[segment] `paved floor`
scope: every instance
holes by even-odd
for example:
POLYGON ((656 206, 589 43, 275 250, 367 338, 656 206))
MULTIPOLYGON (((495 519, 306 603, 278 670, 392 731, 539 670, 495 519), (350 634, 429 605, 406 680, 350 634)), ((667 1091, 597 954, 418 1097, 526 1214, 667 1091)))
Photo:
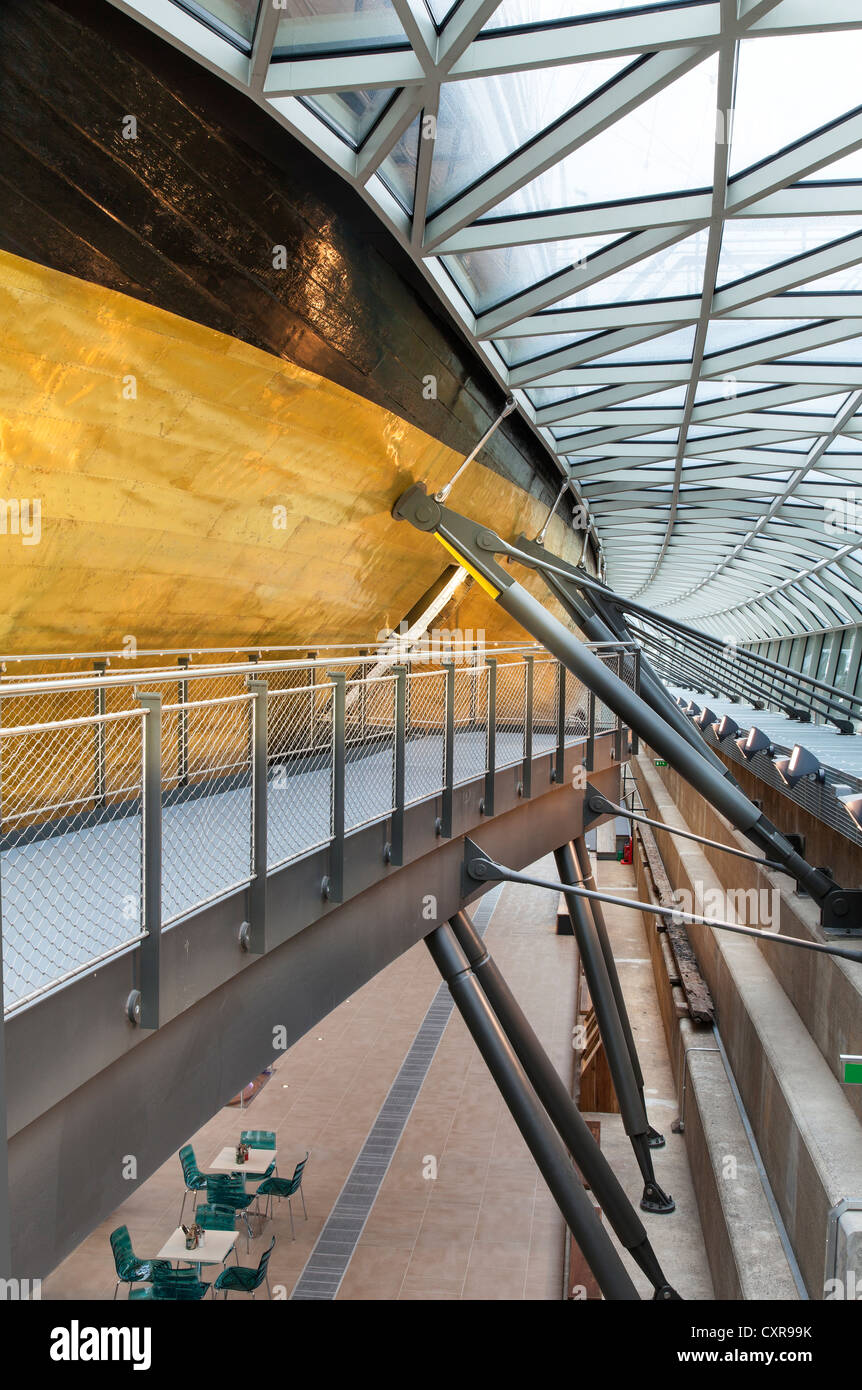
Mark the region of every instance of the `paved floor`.
MULTIPOLYGON (((563 1285, 564 1230, 562 1221, 458 1014, 451 1015, 337 1295, 340 1299, 560 1299, 563 1285)), ((245 1113, 225 1107, 192 1139, 202 1167, 246 1125, 278 1131, 280 1174, 289 1174, 297 1157, 310 1150, 305 1185, 310 1218, 295 1210, 297 1238, 293 1243, 285 1204, 247 1254, 242 1240, 240 1261, 254 1264, 274 1231, 278 1238, 270 1269, 275 1296, 289 1298, 440 985, 425 947, 412 949, 319 1024, 277 1062, 272 1078, 245 1113)), ((609 920, 645 1072, 652 1121, 668 1135, 668 1148, 657 1155, 657 1176, 678 1202, 677 1216, 644 1218, 671 1281, 690 1299, 713 1297, 682 1139, 669 1133, 676 1109, 671 1080, 639 916, 611 908, 609 920)), ((559 1069, 569 1078, 575 985, 573 939, 555 934, 556 898, 543 890, 507 885, 487 929, 486 942, 559 1069)), ((154 1255, 177 1223, 183 1184, 175 1155, 145 1183, 45 1281, 45 1298, 109 1298, 115 1285, 108 1236, 118 1224, 128 1224, 136 1254, 154 1255)), ((638 1172, 617 1116, 602 1116, 602 1144, 633 1199, 641 1196, 638 1172)), ((602 878, 616 887, 632 880, 625 866, 601 863, 602 878)), ((536 871, 553 877, 550 858, 536 871)))

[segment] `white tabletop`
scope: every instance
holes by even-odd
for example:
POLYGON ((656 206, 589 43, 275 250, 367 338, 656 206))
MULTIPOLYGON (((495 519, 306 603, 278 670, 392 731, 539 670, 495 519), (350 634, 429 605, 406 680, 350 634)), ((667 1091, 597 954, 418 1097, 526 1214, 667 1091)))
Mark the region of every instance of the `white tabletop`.
POLYGON ((159 1252, 157 1259, 186 1261, 197 1264, 211 1264, 223 1262, 235 1244, 236 1232, 228 1230, 205 1230, 202 1234, 202 1241, 194 1250, 187 1249, 185 1243, 186 1237, 181 1227, 177 1227, 159 1252))
POLYGON ((277 1154, 276 1150, 250 1148, 248 1160, 241 1164, 237 1162, 235 1146, 229 1146, 222 1149, 210 1163, 208 1171, 218 1172, 261 1173, 265 1172, 276 1159, 277 1154))

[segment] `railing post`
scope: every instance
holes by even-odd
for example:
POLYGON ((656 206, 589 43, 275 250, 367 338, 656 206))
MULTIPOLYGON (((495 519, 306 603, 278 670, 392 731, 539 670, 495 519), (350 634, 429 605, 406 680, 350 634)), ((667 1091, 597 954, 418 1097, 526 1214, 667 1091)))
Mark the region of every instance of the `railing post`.
MULTIPOLYGON (((94 727, 95 797, 100 806, 106 805, 106 725, 102 722, 97 722, 94 727)), ((102 685, 95 689, 94 710, 97 720, 106 713, 106 691, 102 685)), ((100 675, 104 675, 106 670, 106 661, 100 660, 93 663, 94 670, 100 675)))
POLYGON ((367 676, 365 659, 368 654, 367 649, 360 649, 359 653, 360 661, 360 677, 361 683, 359 687, 360 721, 360 740, 364 744, 366 740, 367 724, 367 686, 365 682, 367 676))
POLYGON ((150 1029, 159 1027, 159 1000, 162 897, 162 807, 161 784, 161 734, 162 702, 160 693, 141 692, 135 688, 135 696, 146 712, 143 718, 142 827, 142 858, 141 925, 146 934, 141 944, 139 985, 141 993, 140 1027, 150 1029))
POLYGON ((398 866, 403 864, 405 800, 406 792, 406 731, 407 709, 407 667, 397 665, 391 669, 395 677, 394 702, 395 736, 394 759, 394 806, 392 818, 392 836, 389 851, 389 863, 398 866))
POLYGON ((252 695, 251 708, 251 767, 252 807, 251 880, 248 893, 249 931, 244 940, 245 949, 254 954, 263 954, 266 948, 267 882, 268 854, 268 807, 267 706, 268 686, 265 680, 246 678, 246 686, 252 695))
MULTIPOLYGON (((309 666, 309 729, 308 748, 313 752, 315 745, 315 686, 316 670, 315 666, 309 666)), ((307 654, 307 659, 311 662, 316 661, 317 653, 310 650, 307 654)))
POLYGON ((595 740, 596 708, 595 693, 589 689, 588 694, 587 729, 587 745, 584 765, 587 771, 593 771, 595 759, 595 740))
POLYGON ((453 821, 454 775, 455 668, 454 660, 443 663, 446 671, 445 702, 444 767, 444 784, 442 796, 442 814, 438 827, 438 833, 444 837, 451 838, 453 821))
POLYGON ((488 690, 485 791, 480 810, 486 816, 494 816, 494 797, 496 766, 496 714, 497 692, 497 658, 485 658, 488 671, 488 690))
MULTIPOLYGON (((179 785, 185 787, 188 783, 188 772, 189 730, 187 705, 188 701, 189 682, 186 676, 181 676, 178 682, 178 702, 182 707, 178 713, 178 735, 177 772, 179 785)), ((189 657, 179 657, 178 662, 180 668, 187 669, 189 664, 189 657)))
POLYGON ((344 882, 345 797, 346 751, 346 673, 342 671, 329 671, 326 676, 333 683, 332 702, 332 838, 330 850, 330 871, 325 886, 324 896, 330 901, 338 903, 343 902, 344 882))
POLYGON ((566 668, 558 661, 557 669, 557 743, 555 767, 552 780, 558 783, 563 783, 565 772, 565 744, 566 722, 566 668))
POLYGON ((522 772, 522 797, 527 798, 531 797, 532 770, 533 730, 534 695, 534 655, 530 653, 525 656, 525 711, 524 742, 522 772))

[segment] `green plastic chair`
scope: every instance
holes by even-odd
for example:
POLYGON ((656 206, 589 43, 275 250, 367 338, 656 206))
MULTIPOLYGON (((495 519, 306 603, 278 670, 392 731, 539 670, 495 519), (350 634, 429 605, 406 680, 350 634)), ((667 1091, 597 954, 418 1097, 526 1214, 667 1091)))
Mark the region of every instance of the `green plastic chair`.
MULTIPOLYGON (((250 1148, 275 1150, 276 1146, 276 1132, 267 1130, 243 1130, 241 1134, 241 1142, 247 1144, 250 1148)), ((278 1173, 277 1164, 273 1161, 264 1172, 249 1172, 243 1169, 245 1176, 252 1180, 260 1181, 278 1173)))
POLYGON ((185 1202, 189 1194, 193 1194, 193 1213, 197 1203, 197 1194, 206 1188, 207 1177, 199 1170, 193 1148, 189 1143, 181 1148, 179 1155, 182 1168, 185 1186, 178 1224, 182 1226, 185 1202))
POLYGON ((213 1296, 222 1291, 226 1300, 229 1292, 233 1292, 251 1294, 253 1299, 256 1291, 265 1281, 270 1299, 273 1297, 268 1277, 268 1265, 276 1240, 274 1235, 269 1246, 262 1254, 257 1269, 239 1266, 226 1268, 218 1275, 214 1285, 213 1296))
POLYGON ((295 1241, 295 1230, 291 1198, 298 1192, 302 1200, 304 1215, 307 1221, 307 1210, 302 1186, 304 1170, 309 1156, 307 1151, 304 1159, 297 1164, 292 1178, 288 1179, 273 1177, 263 1180, 257 1190, 257 1197, 264 1196, 269 1198, 268 1210, 271 1215, 273 1197, 284 1198, 288 1199, 292 1236, 295 1241))
POLYGON ((245 1223, 247 1239, 247 1249, 250 1249, 251 1229, 246 1209, 256 1200, 256 1193, 251 1194, 246 1191, 244 1174, 233 1173, 228 1175, 210 1175, 206 1180, 207 1204, 233 1209, 235 1219, 241 1216, 245 1223))
POLYGON ((129 1297, 132 1297, 132 1285, 136 1283, 149 1283, 155 1270, 171 1268, 168 1261, 140 1260, 134 1255, 128 1228, 123 1225, 114 1230, 109 1237, 113 1254, 117 1279, 113 1296, 115 1300, 120 1284, 124 1282, 129 1285, 129 1297))
POLYGON ((153 1281, 150 1286, 134 1291, 134 1298, 160 1301, 201 1301, 210 1289, 211 1283, 199 1280, 197 1269, 169 1268, 153 1271, 153 1281))
MULTIPOLYGON (((236 1212, 234 1207, 205 1203, 198 1206, 196 1212, 196 1222, 205 1230, 223 1230, 234 1231, 236 1222, 236 1212)), ((238 1252, 234 1244, 234 1252, 237 1264, 239 1263, 238 1252)), ((190 1258, 195 1252, 189 1252, 190 1258)), ((190 1263, 194 1263, 194 1261, 190 1259, 190 1263)))

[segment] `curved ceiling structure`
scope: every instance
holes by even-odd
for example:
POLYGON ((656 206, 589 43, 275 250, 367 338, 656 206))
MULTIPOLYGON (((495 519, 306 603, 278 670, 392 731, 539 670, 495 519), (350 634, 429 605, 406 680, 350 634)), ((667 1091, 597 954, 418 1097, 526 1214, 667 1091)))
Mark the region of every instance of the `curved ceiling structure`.
POLYGON ((557 457, 597 524, 611 587, 714 632, 744 640, 860 622, 862 527, 862 152, 862 9, 848 0, 696 0, 648 5, 577 0, 260 0, 110 0, 249 95, 362 193, 436 287, 492 370, 557 457))

